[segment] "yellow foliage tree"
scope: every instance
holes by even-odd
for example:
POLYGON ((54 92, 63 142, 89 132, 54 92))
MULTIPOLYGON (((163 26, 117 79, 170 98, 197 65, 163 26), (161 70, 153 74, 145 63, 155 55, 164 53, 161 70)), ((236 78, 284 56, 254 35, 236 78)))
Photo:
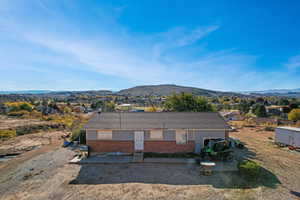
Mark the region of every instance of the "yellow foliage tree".
POLYGON ((23 110, 30 111, 28 112, 32 111, 32 107, 33 107, 30 103, 26 102, 8 102, 4 104, 9 108, 9 111, 14 111, 12 112, 23 110))
POLYGON ((300 120, 300 109, 293 109, 288 115, 288 119, 294 121, 300 120))

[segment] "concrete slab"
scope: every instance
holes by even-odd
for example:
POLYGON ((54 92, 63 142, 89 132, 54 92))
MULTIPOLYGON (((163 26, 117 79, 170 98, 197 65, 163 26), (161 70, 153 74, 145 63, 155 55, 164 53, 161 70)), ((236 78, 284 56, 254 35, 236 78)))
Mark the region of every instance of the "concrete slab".
POLYGON ((160 163, 167 164, 165 163, 176 164, 195 164, 196 162, 196 160, 194 159, 178 158, 144 158, 144 163, 160 163))
POLYGON ((235 160, 234 160, 230 162, 217 161, 213 163, 215 163, 215 165, 212 169, 213 171, 220 172, 229 172, 238 171, 237 164, 238 162, 235 160))
POLYGON ((91 156, 85 159, 83 159, 76 157, 74 158, 68 163, 73 164, 112 164, 125 163, 129 163, 133 162, 133 157, 131 156, 91 156))
MULTIPOLYGON (((69 163, 72 164, 126 164, 130 163, 161 164, 175 164, 194 165, 200 168, 200 164, 197 164, 196 159, 176 158, 146 158, 141 162, 135 162, 133 158, 133 156, 116 156, 94 155, 96 156, 91 156, 85 159, 83 159, 76 157, 72 159, 69 163)), ((218 161, 214 161, 215 165, 212 169, 215 172, 227 172, 238 171, 237 165, 237 161, 233 160, 235 161, 228 162, 218 161)))

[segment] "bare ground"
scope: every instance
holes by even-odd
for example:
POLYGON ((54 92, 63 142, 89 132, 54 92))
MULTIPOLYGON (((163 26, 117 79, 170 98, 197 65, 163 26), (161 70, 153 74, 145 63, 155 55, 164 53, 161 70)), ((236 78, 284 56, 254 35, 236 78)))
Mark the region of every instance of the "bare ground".
POLYGON ((66 133, 62 131, 51 131, 47 132, 41 132, 32 134, 28 134, 9 139, 10 140, 0 141, 0 155, 2 155, 10 153, 23 153, 27 151, 31 150, 35 148, 38 148, 44 145, 57 144, 57 143, 61 144, 61 136, 66 133))
POLYGON ((19 126, 34 125, 49 124, 49 122, 36 119, 24 119, 9 117, 2 115, 0 115, 0 129, 10 129, 15 128, 19 126))
MULTIPOLYGON (((47 151, 37 153, 36 155, 17 163, 16 167, 6 168, 0 169, 0 199, 95 199, 107 199, 111 200, 118 199, 130 200, 135 199, 211 199, 215 200, 222 199, 299 199, 300 185, 300 153, 294 152, 276 147, 268 137, 273 137, 273 132, 256 131, 259 129, 244 128, 239 130, 231 135, 240 139, 246 143, 246 149, 238 152, 238 156, 245 156, 260 163, 269 174, 270 180, 265 180, 264 184, 252 186, 246 188, 236 183, 241 179, 237 174, 229 173, 216 173, 211 177, 200 176, 196 167, 189 165, 159 165, 139 164, 105 165, 77 165, 67 164, 74 154, 73 151, 56 146, 50 146, 47 151)), ((29 153, 35 152, 50 145, 45 145, 42 148, 28 152, 29 153)), ((22 154, 25 158, 27 153, 22 154)))

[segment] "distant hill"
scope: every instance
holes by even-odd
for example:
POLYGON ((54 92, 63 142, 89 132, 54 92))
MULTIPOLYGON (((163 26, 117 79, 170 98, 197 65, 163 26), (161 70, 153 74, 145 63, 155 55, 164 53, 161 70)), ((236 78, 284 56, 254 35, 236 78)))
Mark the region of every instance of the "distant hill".
POLYGON ((241 92, 244 94, 253 95, 266 96, 270 96, 287 97, 291 97, 300 98, 300 88, 296 88, 298 89, 277 89, 269 90, 255 91, 241 92))
POLYGON ((287 97, 291 97, 300 98, 300 89, 287 89, 269 90, 259 91, 233 92, 226 92, 211 90, 204 89, 193 87, 182 86, 170 84, 164 84, 162 85, 150 85, 138 86, 122 90, 115 92, 108 90, 98 90, 76 91, 63 91, 41 90, 34 90, 12 91, 0 91, 0 95, 21 95, 29 97, 31 96, 46 97, 52 97, 63 98, 68 96, 77 95, 98 96, 102 96, 115 94, 115 95, 138 96, 145 96, 149 95, 156 96, 166 96, 170 95, 174 93, 182 93, 180 92, 190 93, 195 95, 211 97, 216 96, 237 96, 241 97, 252 96, 270 96, 287 97))
POLYGON ((183 92, 187 93, 191 93, 195 95, 212 97, 213 96, 223 96, 228 95, 226 96, 237 95, 241 95, 241 94, 230 92, 224 92, 209 90, 193 87, 188 87, 175 85, 167 84, 165 85, 153 85, 137 86, 132 88, 120 90, 120 91, 116 93, 120 95, 137 96, 144 96, 148 95, 159 96, 166 96, 170 95, 174 93, 179 93, 183 92))
POLYGON ((83 94, 92 96, 97 95, 108 95, 113 94, 113 92, 109 90, 97 90, 79 91, 61 91, 43 90, 26 90, 22 91, 0 91, 0 95, 17 95, 36 96, 43 96, 47 97, 68 96, 78 94, 83 94))
POLYGON ((49 90, 24 90, 22 91, 0 91, 0 94, 41 94, 50 93, 53 91, 49 90))

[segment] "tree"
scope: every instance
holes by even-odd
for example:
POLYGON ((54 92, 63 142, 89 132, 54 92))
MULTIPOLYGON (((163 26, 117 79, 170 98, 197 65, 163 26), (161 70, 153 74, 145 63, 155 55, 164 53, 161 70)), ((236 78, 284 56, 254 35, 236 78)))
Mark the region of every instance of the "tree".
POLYGON ((252 113, 256 115, 258 117, 267 117, 267 114, 265 106, 261 104, 257 104, 253 105, 252 109, 252 113))
POLYGON ((300 120, 300 109, 293 109, 288 115, 288 119, 293 121, 297 121, 300 120))
POLYGON ((100 100, 95 102, 94 101, 91 105, 91 108, 95 110, 101 108, 103 108, 104 104, 104 102, 100 100))
POLYGON ((289 100, 287 99, 280 99, 278 103, 280 105, 289 105, 289 100))
POLYGON ((33 111, 32 110, 32 105, 26 102, 22 102, 24 103, 21 103, 19 107, 20 107, 20 110, 25 110, 29 112, 33 111))
POLYGON ((32 105, 26 102, 9 102, 5 103, 5 106, 7 106, 9 110, 9 112, 14 112, 24 110, 30 112, 32 111, 32 105))
POLYGON ((108 102, 105 102, 103 111, 106 112, 114 112, 115 110, 115 103, 112 101, 108 102))
POLYGON ((297 103, 290 103, 289 107, 291 110, 296 109, 299 107, 297 103))
POLYGON ((248 101, 242 100, 238 106, 238 109, 243 113, 248 113, 250 109, 251 106, 250 103, 246 102, 248 101))
POLYGON ((167 97, 167 99, 164 104, 165 109, 172 111, 184 112, 185 111, 194 112, 198 112, 213 111, 213 107, 209 104, 205 98, 192 95, 193 94, 182 93, 180 94, 174 94, 171 96, 167 97))

